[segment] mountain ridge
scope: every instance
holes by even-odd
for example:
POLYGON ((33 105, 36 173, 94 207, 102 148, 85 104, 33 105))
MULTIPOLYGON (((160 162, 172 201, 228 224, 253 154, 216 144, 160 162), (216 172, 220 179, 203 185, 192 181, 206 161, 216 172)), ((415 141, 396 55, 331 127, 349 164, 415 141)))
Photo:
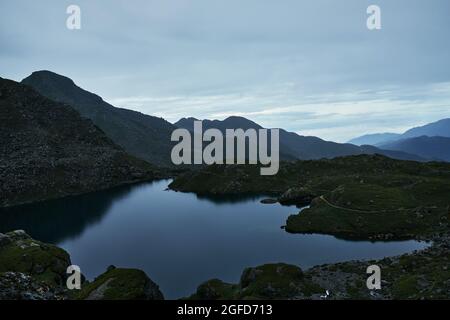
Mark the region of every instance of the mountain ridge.
POLYGON ((136 111, 116 107, 106 102, 99 96, 77 86, 73 80, 67 77, 57 74, 53 72, 44 70, 34 72, 29 76, 22 80, 22 83, 30 86, 43 95, 55 101, 65 103, 71 106, 79 112, 82 116, 90 119, 102 130, 117 144, 130 154, 147 161, 152 164, 164 167, 171 167, 170 154, 172 146, 170 138, 172 132, 175 128, 172 124, 163 119, 144 114, 136 111))
MULTIPOLYGON (((358 146, 350 144, 343 144, 330 141, 326 141, 314 136, 302 136, 292 132, 287 131, 280 128, 280 153, 286 155, 285 157, 304 160, 311 160, 325 158, 332 158, 341 156, 365 154, 373 154, 377 153, 401 160, 410 160, 423 161, 424 159, 418 156, 412 154, 408 154, 400 151, 382 150, 375 147, 366 145, 362 146, 358 146)), ((222 120, 199 120, 193 117, 183 118, 173 124, 176 126, 192 131, 194 121, 202 121, 203 126, 203 130, 212 128, 216 128, 224 132, 225 129, 235 129, 240 128, 246 130, 251 128, 256 130, 264 128, 260 125, 244 117, 232 116, 222 120)))
POLYGON ((0 78, 0 118, 2 122, 0 129, 0 157, 1 161, 0 180, 0 207, 11 206, 95 191, 129 183, 154 179, 159 175, 154 167, 144 161, 128 155, 88 119, 82 118, 78 112, 68 105, 56 102, 41 95, 30 87, 13 81, 0 78))
POLYGON ((413 153, 425 158, 429 158, 431 160, 441 161, 445 161, 450 162, 450 138, 438 136, 420 136, 418 137, 406 138, 393 141, 379 146, 387 150, 393 150, 406 152, 413 153))
POLYGON ((347 142, 359 145, 367 144, 377 146, 398 140, 404 138, 410 138, 424 136, 437 136, 450 137, 450 118, 445 118, 440 120, 423 125, 411 128, 402 133, 392 133, 388 132, 384 133, 380 133, 368 134, 357 137, 350 140, 347 142))

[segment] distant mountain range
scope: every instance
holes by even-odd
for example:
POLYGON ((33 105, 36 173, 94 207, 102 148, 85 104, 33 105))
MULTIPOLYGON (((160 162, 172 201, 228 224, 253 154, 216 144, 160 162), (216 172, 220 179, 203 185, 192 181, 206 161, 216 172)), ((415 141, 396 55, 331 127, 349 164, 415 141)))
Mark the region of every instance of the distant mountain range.
POLYGON ((143 114, 139 112, 114 107, 106 102, 100 97, 77 86, 72 80, 68 78, 49 71, 39 71, 33 73, 28 77, 22 80, 22 83, 31 86, 41 94, 52 100, 68 104, 78 111, 82 116, 92 120, 101 129, 117 144, 122 147, 130 154, 145 160, 155 165, 162 166, 171 166, 170 155, 172 144, 170 139, 172 131, 176 129, 171 123, 163 119, 143 114))
POLYGON ((364 144, 372 145, 384 149, 396 151, 401 151, 418 155, 428 160, 433 160, 450 161, 449 155, 450 151, 449 145, 450 141, 450 118, 446 118, 441 120, 408 130, 402 134, 389 133, 373 134, 366 135, 350 140, 349 142, 357 145, 364 144))
MULTIPOLYGON (((423 159, 419 156, 400 151, 384 150, 371 146, 358 146, 350 144, 343 144, 334 142, 326 141, 316 137, 306 136, 302 136, 295 133, 280 129, 280 158, 285 159, 297 159, 308 160, 324 158, 332 158, 341 156, 365 154, 381 154, 396 159, 421 161, 423 159)), ((232 116, 222 121, 218 120, 202 120, 204 130, 211 128, 219 129, 223 132, 227 129, 235 129, 240 128, 246 130, 252 128, 257 130, 263 127, 256 123, 243 117, 232 116)), ((192 131, 194 122, 199 120, 194 118, 183 118, 174 124, 174 125, 180 128, 184 128, 192 131)))
POLYGON ((81 117, 79 113, 69 106, 46 98, 28 86, 13 81, 0 78, 0 118, 2 123, 0 129, 0 207, 9 206, 99 190, 127 183, 156 178, 157 171, 148 163, 129 155, 116 145, 98 128, 89 120, 81 117))
POLYGON ((430 137, 435 136, 450 137, 450 118, 446 118, 432 123, 427 124, 423 126, 413 128, 408 130, 402 134, 392 133, 383 133, 369 134, 365 135, 349 140, 348 143, 359 145, 372 145, 376 146, 386 144, 393 141, 403 139, 424 136, 428 136, 430 137))
MULTIPOLYGON (((117 108, 105 102, 102 98, 79 87, 69 78, 47 71, 35 72, 20 83, 0 78, 0 117, 2 123, 0 133, 0 206, 8 206, 93 191, 131 182, 159 178, 164 170, 158 170, 154 165, 161 167, 172 167, 170 154, 172 149, 171 134, 177 128, 193 129, 195 118, 184 118, 173 124, 163 119, 124 109, 117 108)), ((280 129, 280 155, 282 160, 307 160, 366 154, 378 154, 397 159, 418 161, 435 160, 450 161, 450 118, 438 122, 409 130, 402 135, 383 135, 390 140, 377 146, 330 142, 316 137, 300 135, 280 129)), ((216 128, 223 132, 227 129, 263 129, 260 125, 246 118, 233 116, 223 120, 203 120, 203 129, 216 128)), ((381 135, 370 141, 381 143, 381 135)))
POLYGON ((375 146, 381 143, 384 143, 398 139, 402 136, 401 134, 391 133, 375 133, 377 134, 372 134, 364 135, 350 140, 347 142, 356 145, 373 145, 375 146))
POLYGON ((432 160, 445 161, 450 162, 450 138, 447 137, 435 136, 430 137, 426 136, 421 136, 412 138, 402 139, 386 143, 381 145, 382 149, 401 151, 409 153, 418 155, 424 158, 432 160))
MULTIPOLYGON (((147 115, 134 111, 115 107, 107 103, 100 97, 77 86, 71 79, 49 71, 38 71, 21 81, 22 83, 30 86, 49 99, 70 105, 84 117, 90 119, 112 140, 130 154, 161 167, 172 167, 170 155, 173 144, 170 138, 173 131, 180 127, 192 130, 195 118, 184 118, 173 124, 163 119, 147 115)), ((415 154, 405 151, 414 149, 395 147, 384 148, 377 145, 380 141, 390 141, 398 136, 394 134, 386 134, 369 139, 359 138, 358 145, 350 143, 339 143, 323 140, 317 137, 300 135, 280 129, 280 156, 283 160, 332 158, 341 156, 365 154, 380 154, 396 159, 422 161, 426 160, 419 154, 415 154)), ((252 128, 261 129, 261 125, 242 117, 230 117, 222 121, 218 120, 203 120, 204 129, 217 128, 223 131, 228 128, 233 129, 241 128, 246 129, 252 128)), ((417 133, 421 130, 442 130, 447 125, 437 124, 432 128, 413 128, 417 133)), ((436 159, 427 154, 426 159, 436 159)))
POLYGON ((432 123, 427 124, 423 126, 413 128, 405 132, 401 137, 407 138, 423 136, 435 136, 450 137, 450 118, 446 118, 432 123))

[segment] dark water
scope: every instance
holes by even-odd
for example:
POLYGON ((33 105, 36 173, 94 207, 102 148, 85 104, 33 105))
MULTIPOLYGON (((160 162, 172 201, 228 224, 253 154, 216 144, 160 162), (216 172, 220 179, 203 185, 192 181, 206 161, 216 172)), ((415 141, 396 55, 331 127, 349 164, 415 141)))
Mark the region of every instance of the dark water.
POLYGON ((331 236, 289 234, 279 228, 285 223, 287 216, 298 212, 298 208, 260 204, 259 199, 199 198, 195 195, 164 191, 170 181, 160 181, 153 183, 123 187, 71 198, 15 208, 0 212, 0 232, 23 229, 39 240, 56 244, 67 250, 71 255, 73 263, 79 265, 83 273, 91 279, 103 272, 111 264, 122 267, 133 267, 143 269, 157 283, 167 298, 177 298, 191 294, 201 282, 213 278, 218 278, 230 282, 237 282, 244 268, 272 262, 285 262, 299 265, 304 268, 319 264, 356 259, 368 259, 400 254, 423 248, 428 244, 411 241, 371 243, 339 240, 331 236))

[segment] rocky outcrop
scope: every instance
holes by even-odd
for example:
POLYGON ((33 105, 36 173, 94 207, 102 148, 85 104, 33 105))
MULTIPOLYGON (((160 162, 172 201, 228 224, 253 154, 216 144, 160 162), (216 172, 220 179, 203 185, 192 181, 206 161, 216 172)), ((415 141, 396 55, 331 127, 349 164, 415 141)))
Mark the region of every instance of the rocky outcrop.
POLYGON ((85 284, 81 292, 77 295, 77 299, 92 300, 163 300, 164 298, 159 288, 143 271, 135 269, 128 269, 110 267, 107 271, 98 277, 91 283, 85 284))
POLYGON ((276 264, 268 264, 256 267, 244 269, 239 284, 228 284, 216 279, 211 280, 204 283, 199 286, 195 294, 190 297, 190 299, 210 300, 219 299, 288 299, 304 297, 306 295, 318 295, 324 291, 321 287, 314 283, 307 277, 305 277, 303 272, 299 267, 281 263, 276 264))
POLYGON ((44 96, 58 102, 68 104, 76 110, 84 117, 91 120, 97 126, 115 143, 123 148, 127 153, 158 166, 173 167, 170 156, 172 147, 171 136, 176 127, 164 119, 144 114, 136 111, 119 108, 114 107, 106 102, 100 97, 77 86, 72 80, 68 78, 49 71, 38 71, 23 80, 22 83, 30 86, 44 96))
POLYGON ((312 200, 316 197, 308 188, 302 187, 292 187, 294 188, 290 188, 281 195, 278 200, 281 204, 286 205, 290 205, 305 206, 310 204, 312 200))
POLYGON ((33 239, 22 230, 18 230, 4 234, 0 234, 0 273, 11 272, 24 274, 30 277, 35 281, 44 283, 54 288, 64 286, 67 277, 66 272, 67 268, 71 263, 69 254, 62 249, 50 244, 43 243, 33 239))
POLYGON ((0 78, 0 154, 0 206, 10 206, 104 189, 118 185, 143 180, 148 180, 158 177, 157 171, 147 163, 129 155, 116 145, 98 128, 89 120, 83 118, 71 107, 45 98, 28 86, 0 78))
POLYGON ((68 274, 66 272, 71 263, 69 254, 61 248, 34 240, 22 230, 18 230, 4 234, 0 234, 0 300, 54 300, 71 299, 104 300, 160 300, 164 299, 163 295, 156 284, 141 270, 110 267, 107 271, 98 277, 93 282, 85 281, 82 276, 81 290, 68 290, 66 284, 68 274))
POLYGON ((65 299, 65 292, 62 290, 53 288, 47 284, 35 280, 34 278, 27 274, 19 272, 6 272, 4 273, 0 273, 0 300, 60 300, 65 299))
POLYGON ((377 300, 404 299, 449 299, 450 285, 450 236, 446 235, 436 235, 435 241, 429 248, 409 254, 370 261, 352 261, 316 266, 303 271, 298 266, 283 264, 270 264, 244 270, 239 284, 229 284, 217 279, 210 280, 200 285, 195 293, 190 299, 210 300, 233 299, 314 299, 339 300, 354 299, 377 300), (381 290, 368 290, 366 282, 368 278, 367 267, 375 264, 381 268, 381 290))

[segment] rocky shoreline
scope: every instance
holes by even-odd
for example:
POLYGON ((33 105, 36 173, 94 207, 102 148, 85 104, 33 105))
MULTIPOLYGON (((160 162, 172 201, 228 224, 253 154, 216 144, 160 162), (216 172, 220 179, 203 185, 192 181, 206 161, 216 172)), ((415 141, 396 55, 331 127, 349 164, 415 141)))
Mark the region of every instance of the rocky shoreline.
POLYGON ((274 195, 262 202, 268 204, 278 202, 283 205, 309 206, 298 214, 290 216, 287 220, 285 230, 291 233, 309 234, 316 233, 333 235, 340 238, 359 240, 399 240, 414 239, 419 240, 428 239, 434 234, 448 231, 450 226, 450 204, 448 196, 450 192, 450 163, 423 163, 394 160, 378 155, 362 155, 330 159, 290 162, 282 162, 277 176, 259 176, 258 166, 212 166, 199 171, 181 174, 168 186, 173 190, 183 192, 192 192, 198 195, 233 195, 237 194, 274 195))
MULTIPOLYGON (((426 249, 398 256, 368 261, 352 261, 316 266, 303 271, 297 266, 280 263, 247 268, 243 271, 240 282, 236 284, 226 283, 218 279, 213 279, 201 284, 193 295, 184 299, 199 300, 240 299, 286 299, 290 300, 307 299, 338 299, 366 299, 370 300, 391 299, 449 299, 450 285, 450 234, 434 234, 431 245, 426 249), (382 290, 369 290, 366 286, 367 275, 366 270, 369 265, 378 265, 382 271, 382 290)), ((19 230, 0 235, 0 300, 145 300, 160 300, 165 299, 158 286, 142 270, 111 267, 92 282, 84 281, 80 290, 68 290, 65 284, 67 276, 66 269, 71 264, 69 255, 63 250, 53 245, 43 243, 31 238, 23 231, 19 230)))
POLYGON ((22 230, 17 230, 4 234, 0 234, 0 300, 160 300, 164 299, 163 295, 156 284, 142 271, 134 269, 125 269, 112 266, 104 273, 91 282, 87 281, 82 277, 81 290, 68 290, 66 284, 68 276, 67 269, 71 264, 70 256, 66 251, 53 245, 44 243, 33 239, 22 230))
POLYGON ((0 130, 0 199, 0 207, 7 207, 86 193, 131 183, 157 179, 163 177, 163 171, 144 161, 129 155, 123 149, 112 142, 99 128, 68 105, 47 99, 28 86, 0 78, 0 117, 3 121, 0 130))
POLYGON ((244 270, 239 283, 235 284, 225 283, 217 279, 210 280, 200 285, 195 293, 187 299, 200 300, 242 299, 325 300, 388 300, 449 299, 450 287, 450 234, 434 236, 434 242, 426 249, 398 256, 384 258, 379 260, 361 261, 350 261, 316 266, 306 270, 302 270, 296 266, 282 264, 270 264, 244 270), (366 285, 367 277, 367 266, 376 265, 381 268, 381 290, 369 290, 366 285))

